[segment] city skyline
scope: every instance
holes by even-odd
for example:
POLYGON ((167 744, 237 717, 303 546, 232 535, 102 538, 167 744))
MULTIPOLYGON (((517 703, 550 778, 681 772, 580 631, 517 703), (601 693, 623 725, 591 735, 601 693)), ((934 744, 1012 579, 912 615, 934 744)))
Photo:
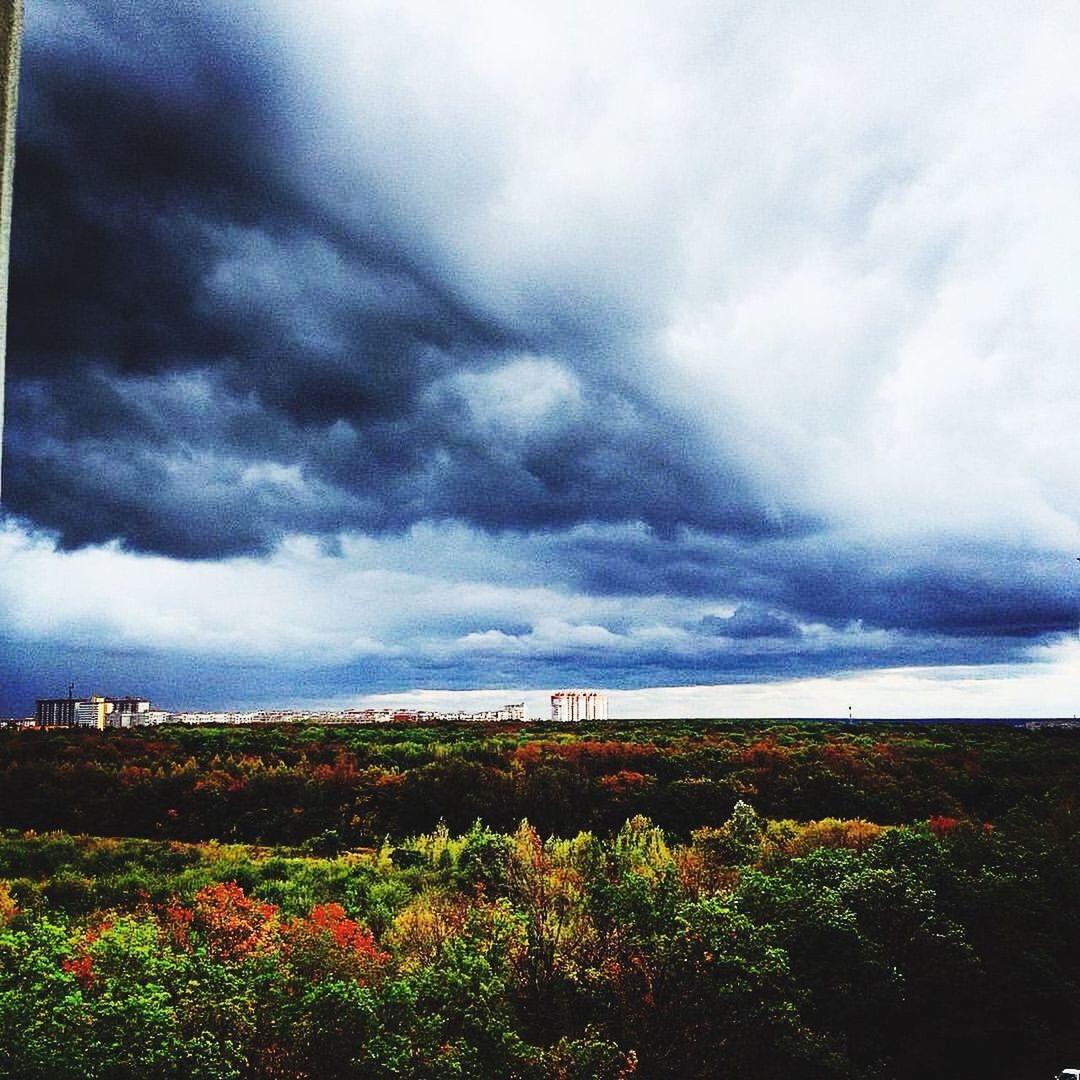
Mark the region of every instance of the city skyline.
POLYGON ((252 4, 26 0, 16 153, 0 535, 0 715, 84 676, 187 709, 364 704, 377 699, 538 699, 562 686, 604 686, 620 716, 1071 716, 1079 684, 1080 406, 1074 372, 1080 325, 1070 284, 1079 231, 1080 95, 1073 77, 1080 13, 1059 6, 911 5, 868 12, 828 3, 799 10, 691 3, 664 12, 645 4, 439 5, 253 0, 252 4))

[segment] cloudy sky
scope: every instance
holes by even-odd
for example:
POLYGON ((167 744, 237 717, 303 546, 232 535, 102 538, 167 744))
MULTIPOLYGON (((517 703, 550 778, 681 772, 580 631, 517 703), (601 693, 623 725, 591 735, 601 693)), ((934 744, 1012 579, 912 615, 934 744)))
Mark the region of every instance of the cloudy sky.
POLYGON ((1080 709, 1080 308, 1075 299, 1080 246, 1080 7, 1070 3, 717 3, 311 0, 26 0, 11 277, 0 577, 0 714, 30 711, 34 697, 76 692, 142 693, 170 709, 405 701, 455 705, 526 697, 539 713, 546 688, 581 684, 609 688, 620 715, 1057 715, 1080 709))

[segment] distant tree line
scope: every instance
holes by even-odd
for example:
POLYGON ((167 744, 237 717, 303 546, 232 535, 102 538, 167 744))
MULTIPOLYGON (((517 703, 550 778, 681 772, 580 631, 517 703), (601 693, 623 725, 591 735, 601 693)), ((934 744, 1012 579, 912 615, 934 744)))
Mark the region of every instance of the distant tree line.
POLYGON ((1068 814, 1080 765, 1080 738, 1070 730, 1030 731, 999 726, 869 727, 803 724, 721 724, 670 722, 595 727, 264 727, 172 728, 147 731, 86 732, 66 730, 0 733, 0 822, 14 827, 190 840, 225 839, 256 843, 314 843, 345 849, 430 830, 442 820, 459 832, 476 820, 505 831, 526 817, 544 834, 571 835, 584 828, 604 835, 639 813, 679 836, 726 819, 737 800, 746 799, 765 816, 806 820, 830 815, 895 824, 941 815, 994 823, 1008 815, 1068 814))

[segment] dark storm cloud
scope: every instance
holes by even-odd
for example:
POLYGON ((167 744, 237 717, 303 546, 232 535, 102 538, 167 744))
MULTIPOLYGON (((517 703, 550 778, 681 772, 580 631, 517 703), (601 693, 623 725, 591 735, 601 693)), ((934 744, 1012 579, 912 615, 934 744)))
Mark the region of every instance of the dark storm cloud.
POLYGON ((978 548, 966 543, 961 551, 952 550, 950 538, 939 538, 933 549, 898 553, 886 547, 859 552, 847 562, 841 554, 817 563, 809 559, 791 572, 781 591, 795 609, 832 621, 859 618, 871 625, 975 638, 990 637, 1025 639, 1065 632, 1075 627, 1076 617, 1073 583, 1066 575, 1072 568, 1055 552, 1038 553, 986 545, 978 548))
POLYGON ((281 119, 261 107, 260 90, 271 74, 246 47, 242 63, 233 63, 228 43, 183 4, 170 14, 70 3, 55 10, 56 20, 41 26, 31 7, 25 47, 20 105, 11 338, 14 371, 68 368, 79 355, 104 355, 119 366, 154 370, 183 356, 226 350, 241 343, 229 326, 192 316, 206 259, 207 233, 218 220, 265 221, 270 207, 281 225, 302 213, 271 150, 288 147, 281 119))
POLYGON ((747 600, 730 618, 706 617, 706 632, 737 638, 794 637, 794 621, 841 628, 857 621, 867 628, 901 632, 928 640, 923 661, 928 661, 946 638, 964 642, 969 658, 985 658, 992 646, 987 639, 1002 639, 1018 655, 1032 640, 1049 638, 1075 629, 1077 614, 1072 565, 1057 552, 1042 552, 938 536, 916 545, 816 533, 750 540, 683 531, 665 539, 641 530, 632 535, 584 537, 567 544, 560 557, 574 571, 579 586, 602 595, 677 595, 696 599, 723 598, 747 600))
POLYGON ((282 70, 255 45, 257 26, 200 5, 140 9, 69 3, 52 22, 30 20, 25 54, 11 294, 7 508, 56 533, 65 547, 118 539, 132 549, 196 558, 269 551, 285 533, 401 529, 421 519, 459 519, 490 530, 551 528, 586 520, 645 520, 662 532, 681 524, 751 535, 784 532, 790 524, 765 513, 735 468, 700 464, 679 419, 606 376, 583 355, 561 358, 582 385, 579 403, 523 430, 496 432, 452 381, 460 371, 489 372, 536 345, 560 316, 546 311, 536 326, 499 326, 481 317, 417 255, 423 243, 392 224, 358 161, 355 197, 347 215, 328 211, 290 136, 295 117, 282 70))

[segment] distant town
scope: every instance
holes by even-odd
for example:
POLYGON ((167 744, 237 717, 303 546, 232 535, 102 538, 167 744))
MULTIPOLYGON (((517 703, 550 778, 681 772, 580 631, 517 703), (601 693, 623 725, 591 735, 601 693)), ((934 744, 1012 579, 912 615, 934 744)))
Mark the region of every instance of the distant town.
MULTIPOLYGON (((441 711, 401 708, 322 710, 298 709, 266 709, 243 711, 170 711, 154 708, 149 699, 137 696, 111 697, 99 695, 76 697, 72 691, 66 698, 37 698, 34 715, 2 721, 5 726, 31 729, 84 728, 100 730, 174 724, 280 724, 304 722, 332 725, 413 724, 525 723, 528 719, 524 702, 508 704, 496 709, 473 711, 441 711)), ((576 722, 608 719, 608 698, 602 691, 573 689, 552 692, 549 717, 532 717, 534 721, 576 722)))

